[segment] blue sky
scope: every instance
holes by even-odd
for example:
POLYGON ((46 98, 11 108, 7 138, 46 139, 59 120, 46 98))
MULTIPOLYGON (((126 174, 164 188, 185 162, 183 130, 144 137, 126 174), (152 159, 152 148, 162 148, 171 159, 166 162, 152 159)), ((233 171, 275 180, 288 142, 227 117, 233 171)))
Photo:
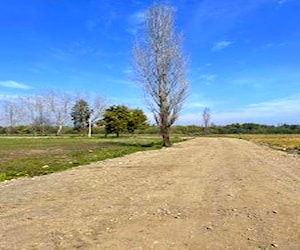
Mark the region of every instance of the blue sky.
MULTIPOLYGON (((300 123, 300 0, 174 0, 168 2, 177 9, 177 29, 185 34, 184 49, 189 58, 188 77, 190 84, 190 93, 178 124, 201 124, 203 107, 210 107, 213 123, 224 124, 235 122, 254 122, 271 124, 290 123, 300 123)), ((141 90, 132 80, 132 45, 142 26, 143 14, 152 1, 124 0, 1 0, 0 11, 0 98, 19 95, 28 95, 48 89, 76 92, 97 93, 106 97, 111 104, 124 104, 134 108, 139 107, 147 111, 141 90)))

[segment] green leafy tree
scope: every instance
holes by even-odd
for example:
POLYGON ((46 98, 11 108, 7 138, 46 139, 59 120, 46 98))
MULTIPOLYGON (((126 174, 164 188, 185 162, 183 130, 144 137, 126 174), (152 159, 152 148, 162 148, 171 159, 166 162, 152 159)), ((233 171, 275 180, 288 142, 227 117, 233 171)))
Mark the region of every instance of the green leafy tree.
POLYGON ((105 110, 103 122, 104 120, 105 128, 106 135, 108 134, 115 133, 119 138, 120 133, 124 132, 128 132, 132 133, 137 129, 142 129, 147 125, 146 120, 147 122, 147 118, 143 111, 138 109, 134 109, 132 110, 127 107, 123 105, 114 105, 105 110))
POLYGON ((90 116, 92 112, 88 104, 85 100, 81 99, 79 100, 78 100, 72 108, 71 113, 72 121, 73 119, 74 128, 80 131, 85 132, 88 125, 90 116))
POLYGON ((140 129, 144 129, 148 126, 147 121, 147 117, 142 110, 139 109, 135 109, 130 111, 130 115, 127 127, 128 132, 133 133, 135 130, 140 129))
POLYGON ((121 132, 126 132, 129 119, 129 110, 126 106, 120 105, 114 105, 105 110, 104 117, 106 135, 111 133, 115 133, 118 137, 121 132))

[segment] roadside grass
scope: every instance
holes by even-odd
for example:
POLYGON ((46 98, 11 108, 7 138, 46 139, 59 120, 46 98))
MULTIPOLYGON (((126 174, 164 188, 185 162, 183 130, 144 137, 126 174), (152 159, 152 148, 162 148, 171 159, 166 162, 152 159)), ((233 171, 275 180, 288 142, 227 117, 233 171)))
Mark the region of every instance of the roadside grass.
POLYGON ((281 150, 293 153, 300 153, 300 135, 290 134, 260 134, 251 134, 244 135, 240 134, 240 135, 233 136, 233 137, 242 139, 269 146, 275 149, 281 150))
MULTIPOLYGON (((43 175, 98 161, 122 156, 139 151, 158 149, 162 147, 160 138, 156 136, 127 136, 119 138, 109 137, 108 138, 100 137, 87 138, 81 137, 0 137, 0 181, 8 180, 27 176, 31 177, 39 175, 43 175)), ((179 142, 185 139, 173 136, 173 143, 179 142)))

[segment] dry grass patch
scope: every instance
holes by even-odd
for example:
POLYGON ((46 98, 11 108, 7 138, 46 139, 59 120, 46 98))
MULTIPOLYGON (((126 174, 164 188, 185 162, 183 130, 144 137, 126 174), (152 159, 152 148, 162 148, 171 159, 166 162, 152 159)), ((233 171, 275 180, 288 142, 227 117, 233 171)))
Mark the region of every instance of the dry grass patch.
POLYGON ((300 153, 300 135, 290 135, 285 134, 283 135, 279 134, 281 135, 242 135, 236 136, 236 137, 257 143, 267 145, 273 148, 291 152, 300 153))

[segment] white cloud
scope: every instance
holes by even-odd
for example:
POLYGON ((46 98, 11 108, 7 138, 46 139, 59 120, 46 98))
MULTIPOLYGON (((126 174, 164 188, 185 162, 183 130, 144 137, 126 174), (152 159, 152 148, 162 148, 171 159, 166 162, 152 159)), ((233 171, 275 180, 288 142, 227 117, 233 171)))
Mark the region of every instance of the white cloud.
POLYGON ((20 83, 10 80, 8 81, 0 81, 0 86, 9 88, 24 89, 30 89, 31 87, 27 85, 20 83))
POLYGON ((17 95, 13 95, 5 94, 0 94, 0 101, 5 101, 19 98, 21 96, 17 95))
MULTIPOLYGON (((244 123, 251 122, 256 123, 271 124, 275 125, 284 123, 295 124, 300 124, 300 94, 297 95, 289 96, 285 98, 277 99, 272 100, 248 105, 242 108, 225 111, 216 111, 216 113, 213 109, 211 113, 212 117, 212 122, 216 124, 244 123)), ((201 111, 196 113, 184 113, 179 119, 178 124, 201 124, 201 111)))
POLYGON ((197 115, 198 117, 200 112, 200 115, 205 107, 213 108, 217 106, 218 104, 217 102, 209 100, 203 96, 201 95, 192 95, 186 103, 184 104, 183 111, 182 113, 193 112, 197 112, 197 115))
POLYGON ((203 74, 199 76, 200 80, 201 80, 208 84, 216 79, 217 75, 211 74, 203 74))
POLYGON ((212 64, 211 63, 207 63, 197 68, 197 70, 201 71, 207 68, 212 66, 212 64))
POLYGON ((131 15, 130 15, 129 19, 129 23, 135 25, 139 25, 143 23, 144 21, 145 15, 145 11, 140 11, 136 12, 131 15))
POLYGON ((277 3, 281 5, 282 4, 284 4, 288 1, 286 0, 278 0, 277 3))
POLYGON ((211 49, 213 52, 220 51, 231 45, 233 43, 230 41, 219 41, 218 43, 217 41, 211 49))
POLYGON ((133 74, 133 70, 129 68, 128 69, 124 69, 122 72, 126 75, 130 75, 133 74))
POLYGON ((191 102, 186 104, 186 109, 200 108, 204 108, 210 106, 209 103, 203 102, 191 102))
POLYGON ((129 27, 125 30, 129 33, 135 35, 141 28, 144 22, 145 18, 145 11, 138 11, 129 16, 128 21, 129 27))

